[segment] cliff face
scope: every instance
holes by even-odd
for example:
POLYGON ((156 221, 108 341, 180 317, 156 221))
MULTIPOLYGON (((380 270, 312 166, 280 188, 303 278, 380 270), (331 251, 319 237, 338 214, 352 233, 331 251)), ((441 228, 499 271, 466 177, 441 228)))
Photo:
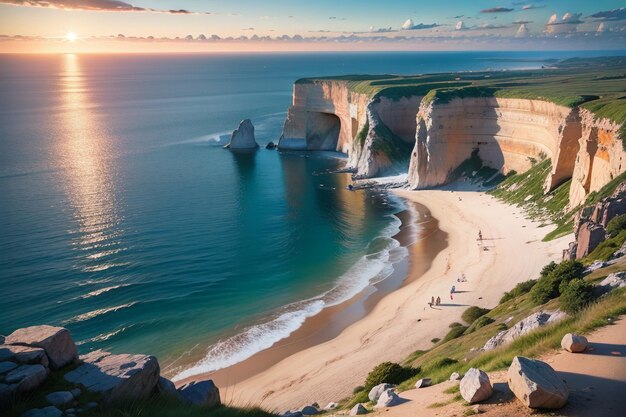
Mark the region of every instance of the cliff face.
POLYGON ((384 97, 371 99, 369 95, 351 92, 346 83, 341 81, 314 81, 309 83, 296 83, 294 87, 293 102, 288 112, 278 149, 305 150, 334 150, 349 154, 348 167, 356 170, 358 175, 364 177, 373 177, 391 168, 403 159, 408 162, 411 147, 415 139, 415 117, 422 97, 392 99, 384 97))
POLYGON ((423 101, 423 96, 392 98, 379 94, 373 98, 350 90, 348 82, 339 80, 311 80, 294 84, 293 99, 279 145, 280 149, 313 150, 335 150, 348 154, 348 168, 354 168, 360 177, 371 177, 389 172, 408 171, 409 186, 415 189, 441 185, 450 180, 450 173, 477 149, 484 164, 505 173, 512 171, 523 172, 529 169, 535 161, 550 158, 552 162, 552 171, 546 179, 544 190, 549 192, 571 178, 570 207, 578 206, 590 192, 597 190, 626 169, 626 156, 618 131, 620 126, 606 119, 600 119, 584 108, 560 106, 549 101, 511 98, 481 97, 454 98, 447 102, 423 101))

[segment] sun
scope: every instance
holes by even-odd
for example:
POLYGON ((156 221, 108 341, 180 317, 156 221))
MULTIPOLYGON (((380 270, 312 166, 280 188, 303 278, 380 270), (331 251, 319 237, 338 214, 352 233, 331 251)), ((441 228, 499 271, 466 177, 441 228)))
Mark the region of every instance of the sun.
POLYGON ((65 37, 68 41, 73 42, 78 39, 76 33, 72 32, 68 32, 65 37))

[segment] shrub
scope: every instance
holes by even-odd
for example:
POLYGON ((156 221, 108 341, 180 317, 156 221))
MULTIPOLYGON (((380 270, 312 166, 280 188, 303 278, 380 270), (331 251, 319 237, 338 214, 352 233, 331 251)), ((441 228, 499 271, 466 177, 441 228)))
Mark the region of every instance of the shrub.
MULTIPOLYGON (((512 299, 529 292, 533 287, 536 284, 537 280, 529 280, 517 284, 511 291, 505 292, 500 301, 500 305, 501 304, 512 299)), ((550 264, 549 264, 544 267, 544 271, 550 264)), ((551 263, 556 266, 554 262, 551 263)), ((543 269, 542 272, 543 274, 543 269)))
POLYGON ((621 231, 626 230, 626 213, 615 217, 607 223, 606 230, 607 234, 611 237, 617 236, 621 231))
POLYGON ((431 342, 435 344, 437 343, 442 339, 438 338, 434 338, 430 340, 432 341, 431 342))
POLYGON ((439 358, 432 361, 425 365, 424 366, 425 370, 426 368, 431 372, 438 369, 447 367, 458 363, 459 362, 455 359, 447 357, 442 357, 444 358, 439 358))
POLYGON ((475 306, 473 306, 468 308, 464 311, 462 315, 462 319, 467 323, 470 324, 480 317, 486 314, 491 310, 483 308, 482 308, 475 306))
POLYGON ((541 277, 545 277, 556 268, 557 264, 553 261, 543 267, 540 273, 541 277))
POLYGON ((581 262, 575 261, 564 261, 559 264, 550 268, 549 272, 538 281, 532 288, 530 292, 530 296, 533 302, 538 305, 543 304, 550 300, 559 296, 562 283, 566 283, 576 278, 581 278, 584 268, 581 262))
POLYGON ((360 392, 365 390, 365 387, 363 386, 357 386, 353 389, 352 393, 355 394, 359 393, 360 392))
POLYGON ((369 390, 376 385, 383 383, 398 384, 411 377, 419 373, 419 368, 404 367, 396 363, 389 362, 385 362, 376 366, 367 376, 365 382, 365 390, 369 390))
POLYGON ((443 339, 443 343, 457 338, 463 335, 467 328, 466 326, 456 326, 451 328, 451 329, 448 333, 443 339))
POLYGON ((452 322, 451 324, 450 322, 449 328, 461 327, 464 326, 460 323, 456 322, 452 322))
POLYGON ((469 327, 465 333, 468 334, 473 332, 485 326, 494 322, 495 320, 487 316, 482 316, 475 320, 473 324, 469 327))
POLYGON ((563 291, 559 301, 561 309, 568 313, 573 314, 581 310, 593 301, 593 284, 587 282, 582 279, 577 278, 564 285, 563 291))

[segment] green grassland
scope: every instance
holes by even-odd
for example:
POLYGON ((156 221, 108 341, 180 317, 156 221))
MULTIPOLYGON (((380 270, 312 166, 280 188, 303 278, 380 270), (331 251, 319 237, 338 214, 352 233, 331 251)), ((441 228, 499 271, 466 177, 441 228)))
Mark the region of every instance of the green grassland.
POLYGON ((429 74, 412 76, 382 75, 349 75, 333 77, 306 78, 296 81, 301 84, 312 83, 318 80, 332 80, 345 82, 351 91, 376 97, 381 96, 397 99, 404 97, 421 96, 428 102, 445 103, 454 98, 473 97, 492 97, 538 99, 569 107, 580 106, 589 110, 599 117, 606 118, 622 125, 621 134, 626 147, 626 80, 626 57, 601 57, 603 58, 571 59, 550 63, 550 68, 535 70, 490 71, 429 74))

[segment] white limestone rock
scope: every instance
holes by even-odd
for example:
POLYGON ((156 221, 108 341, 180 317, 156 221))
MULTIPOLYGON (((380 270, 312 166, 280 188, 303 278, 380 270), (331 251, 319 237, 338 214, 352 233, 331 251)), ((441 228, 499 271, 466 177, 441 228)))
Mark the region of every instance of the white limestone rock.
POLYGON ((334 402, 329 402, 325 408, 324 406, 324 410, 333 410, 337 408, 338 407, 338 403, 334 402))
POLYGON ((77 351, 76 346, 68 330, 64 328, 44 325, 18 329, 10 335, 6 337, 5 344, 27 346, 42 348, 46 353, 49 363, 51 369, 58 369, 75 361, 77 357, 77 351))
POLYGON ((462 396, 468 403, 472 404, 489 399, 493 393, 493 389, 488 376, 484 371, 474 368, 470 368, 460 382, 460 392, 462 396))
POLYGON ((367 410, 362 403, 358 403, 350 410, 349 415, 351 416, 367 414, 367 410))
POLYGON ((238 128, 232 133, 230 141, 225 147, 231 149, 255 149, 259 147, 259 146, 255 139, 254 127, 250 119, 246 119, 241 121, 238 128))
POLYGON ((422 378, 417 381, 415 385, 415 388, 423 388, 431 386, 432 382, 430 378, 422 378))
POLYGON ((205 380, 203 381, 194 381, 184 385, 178 389, 178 391, 185 401, 192 404, 208 406, 216 406, 221 404, 219 389, 215 385, 212 380, 205 380))
POLYGON ((461 380, 462 376, 457 372, 454 372, 450 375, 449 380, 452 381, 461 380))
POLYGON ((521 336, 533 330, 546 325, 557 322, 566 317, 566 313, 558 310, 556 311, 539 311, 525 318, 517 323, 509 329, 500 332, 488 340, 485 344, 482 349, 484 351, 492 350, 498 347, 509 343, 521 336))
POLYGON ((65 379, 69 382, 83 385, 89 392, 102 394, 105 403, 126 399, 146 398, 154 389, 159 379, 160 369, 157 359, 153 356, 124 354, 114 355, 101 350, 97 350, 81 357, 83 364, 74 370, 65 374, 65 379))
POLYGON ((394 388, 391 388, 384 391, 380 396, 375 406, 376 409, 395 406, 401 403, 401 399, 396 393, 394 388))
POLYGON ((386 383, 382 383, 373 387, 368 394, 368 396, 369 400, 373 402, 377 402, 382 393, 389 389, 391 389, 395 388, 395 385, 386 383))
POLYGON ((507 374, 509 388, 520 401, 528 407, 532 408, 551 409, 557 409, 562 407, 566 404, 569 394, 567 387, 554 370, 546 363, 538 360, 534 360, 523 357, 516 356, 513 360, 507 374))
POLYGON ((561 347, 566 350, 572 353, 577 353, 584 352, 587 348, 588 344, 588 340, 583 336, 571 333, 567 333, 562 339, 561 343, 561 347))

